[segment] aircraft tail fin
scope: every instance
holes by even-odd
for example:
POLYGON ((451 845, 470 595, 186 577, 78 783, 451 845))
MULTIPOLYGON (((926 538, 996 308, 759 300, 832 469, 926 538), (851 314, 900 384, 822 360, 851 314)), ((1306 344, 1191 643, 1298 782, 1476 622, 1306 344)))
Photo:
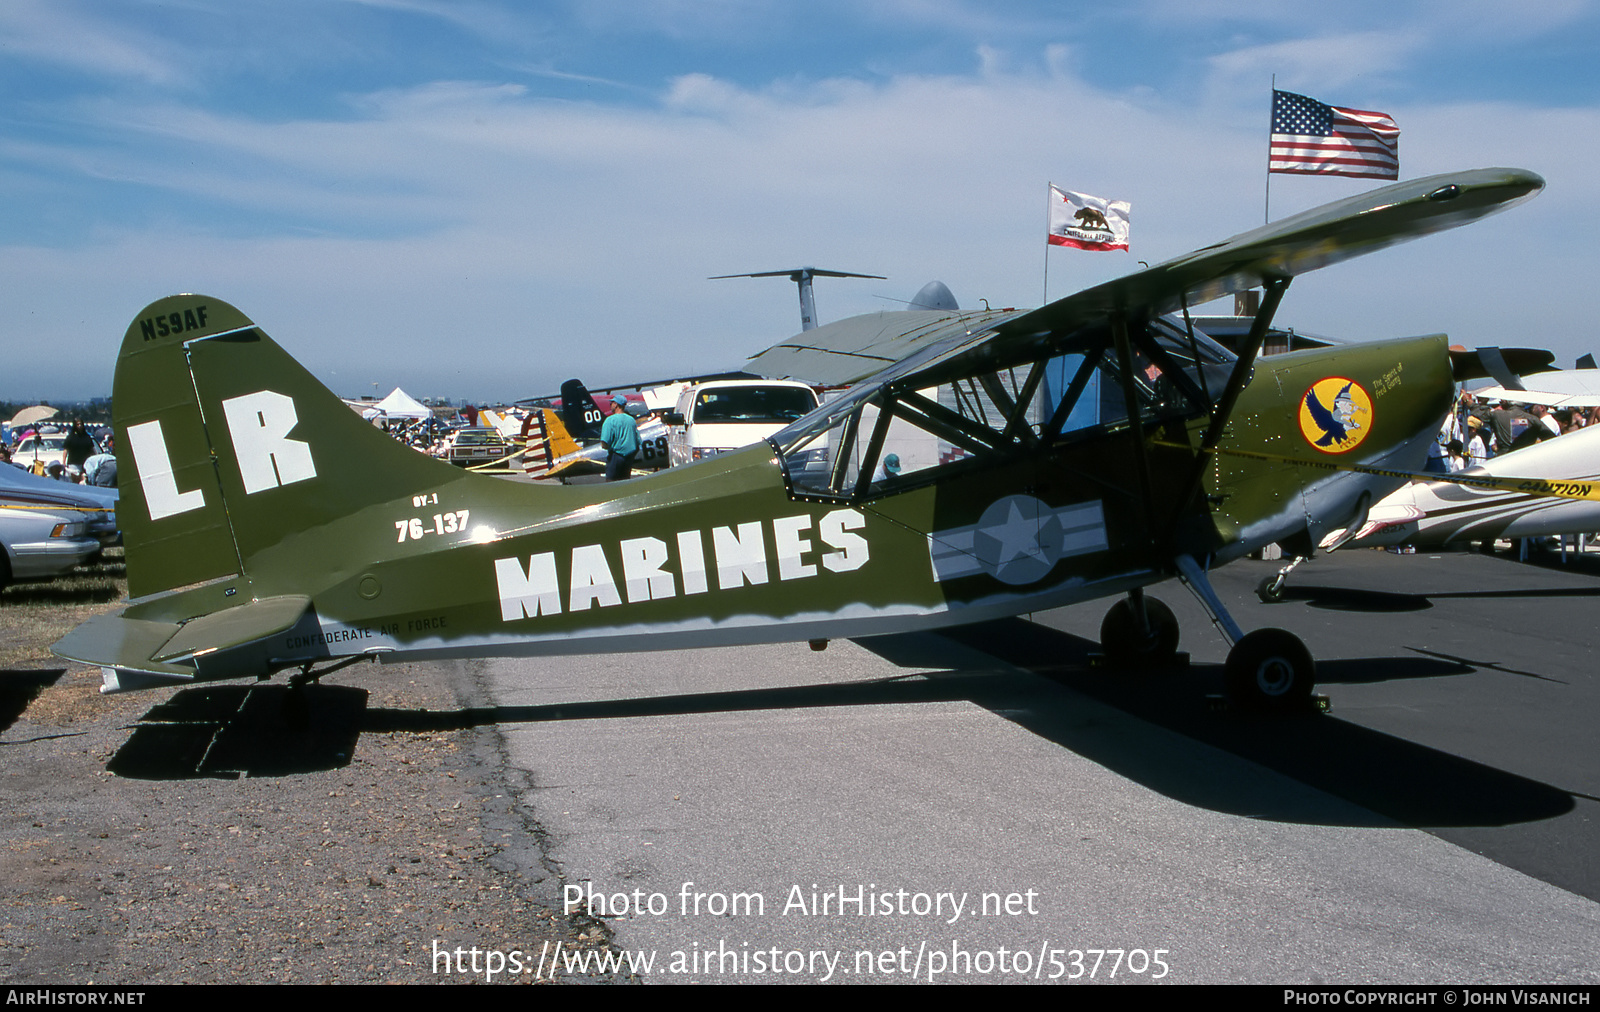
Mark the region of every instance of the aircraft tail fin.
POLYGON ((529 477, 538 478, 550 477, 562 470, 565 458, 577 456, 581 448, 569 433, 559 414, 549 408, 536 408, 530 413, 526 448, 524 456, 524 470, 529 477))
MULTIPOLYGON (((130 596, 136 599, 197 584, 272 573, 292 564, 279 556, 290 541, 318 552, 326 565, 361 565, 355 545, 305 546, 306 538, 370 506, 467 479, 460 470, 411 450, 363 420, 232 305, 200 295, 179 295, 160 300, 139 313, 124 337, 113 388, 116 438, 129 450, 121 464, 119 515, 127 553, 130 596)), ((258 595, 259 587, 224 604, 236 606, 258 595)))
POLYGON ((579 452, 581 448, 561 418, 548 409, 544 409, 545 419, 549 450, 552 459, 557 460, 579 452))
POLYGON ((562 407, 561 411, 562 421, 568 433, 579 440, 590 441, 599 439, 604 416, 597 403, 581 381, 575 378, 563 383, 561 389, 562 407))
POLYGON ((547 421, 547 416, 553 418, 554 414, 547 409, 536 408, 530 410, 524 421, 521 436, 524 442, 523 463, 524 473, 531 478, 543 478, 549 474, 553 458, 550 449, 550 426, 547 421))

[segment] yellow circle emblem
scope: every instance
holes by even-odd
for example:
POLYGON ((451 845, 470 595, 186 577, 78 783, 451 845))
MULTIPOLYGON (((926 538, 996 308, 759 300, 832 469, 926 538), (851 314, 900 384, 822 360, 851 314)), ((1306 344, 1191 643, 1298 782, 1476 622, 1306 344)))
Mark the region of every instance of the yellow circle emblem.
POLYGON ((1298 417, 1301 434, 1316 449, 1325 453, 1343 453, 1353 449, 1363 441, 1371 430, 1373 418, 1372 402, 1368 393, 1353 380, 1343 377, 1329 377, 1314 383, 1301 398, 1298 417))

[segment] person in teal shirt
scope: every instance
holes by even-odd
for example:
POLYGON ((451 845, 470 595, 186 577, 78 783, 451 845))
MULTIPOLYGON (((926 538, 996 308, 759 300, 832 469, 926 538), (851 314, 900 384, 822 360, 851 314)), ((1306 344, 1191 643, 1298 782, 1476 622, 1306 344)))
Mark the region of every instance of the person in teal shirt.
POLYGON ((608 451, 606 478, 607 482, 630 478, 633 460, 640 447, 636 420, 624 410, 624 399, 620 396, 612 399, 611 412, 603 424, 601 431, 601 443, 608 451))

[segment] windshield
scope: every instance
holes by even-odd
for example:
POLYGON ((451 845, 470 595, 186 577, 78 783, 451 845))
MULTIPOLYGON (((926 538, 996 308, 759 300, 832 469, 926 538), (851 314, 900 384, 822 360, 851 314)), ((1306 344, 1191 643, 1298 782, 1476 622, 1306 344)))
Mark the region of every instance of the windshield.
POLYGON ((696 396, 692 420, 696 423, 751 423, 786 424, 801 418, 817 406, 815 394, 808 388, 783 385, 765 386, 736 386, 705 389, 696 396))

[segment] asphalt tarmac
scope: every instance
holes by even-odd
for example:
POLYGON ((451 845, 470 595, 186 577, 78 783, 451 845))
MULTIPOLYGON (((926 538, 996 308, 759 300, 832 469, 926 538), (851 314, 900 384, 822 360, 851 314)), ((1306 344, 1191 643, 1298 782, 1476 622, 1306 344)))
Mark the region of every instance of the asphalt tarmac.
POLYGON ((1595 983, 1600 977, 1599 681, 1591 663, 1600 568, 1587 559, 1563 571, 1466 554, 1398 556, 1365 550, 1320 558, 1296 571, 1283 604, 1260 604, 1252 589, 1276 565, 1244 562, 1218 571, 1215 585, 1244 629, 1278 625, 1303 637, 1316 657, 1330 713, 1261 718, 1215 706, 1225 645, 1178 583, 1154 589, 1183 622, 1188 668, 1129 674, 1092 665, 1102 604, 952 631, 834 643, 818 654, 801 645, 491 662, 474 667, 505 744, 508 777, 543 832, 544 859, 560 872, 576 908, 606 922, 626 976, 649 981, 1079 981, 1219 983, 1595 983))
POLYGON ((8 982, 481 981, 488 975, 439 953, 477 950, 495 979, 780 982, 1028 981, 1234 983, 1596 983, 1600 976, 1600 756, 1594 729, 1600 694, 1592 664, 1600 553, 1561 569, 1465 554, 1398 556, 1364 550, 1321 558, 1296 571, 1283 604, 1260 604, 1253 589, 1276 565, 1238 562, 1213 577, 1243 628, 1287 627, 1311 646, 1331 712, 1262 718, 1215 706, 1225 646, 1181 585, 1153 588, 1181 619, 1188 666, 1128 673, 1093 664, 1104 602, 936 634, 752 648, 348 668, 288 705, 282 683, 229 683, 99 698, 92 670, 13 672, 5 709, 1 861, 10 890, 0 928, 0 978, 8 982))

